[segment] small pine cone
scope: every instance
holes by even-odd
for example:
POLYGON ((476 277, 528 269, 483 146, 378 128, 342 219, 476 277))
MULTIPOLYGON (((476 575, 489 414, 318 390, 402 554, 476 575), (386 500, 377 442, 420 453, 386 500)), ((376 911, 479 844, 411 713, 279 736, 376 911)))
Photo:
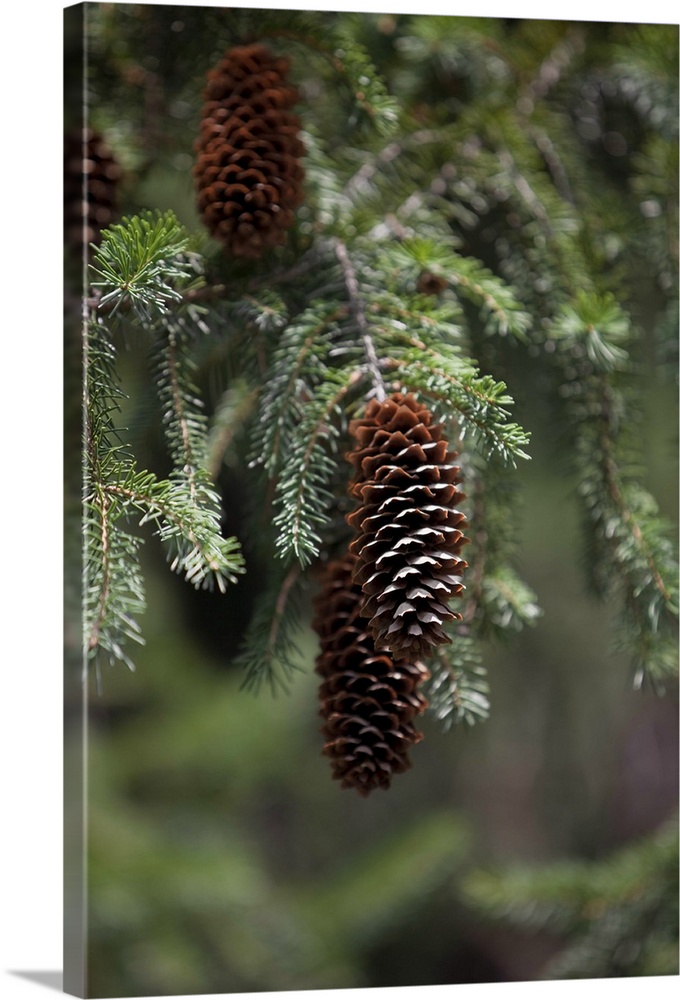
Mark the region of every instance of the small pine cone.
POLYGON ((382 402, 370 401, 364 418, 352 421, 349 428, 357 444, 348 457, 356 470, 351 492, 361 504, 346 520, 358 532, 349 549, 358 557, 353 578, 362 587, 364 598, 361 609, 377 645, 391 650, 395 657, 412 660, 427 657, 437 645, 451 641, 442 627, 444 621, 462 617, 448 608, 447 600, 462 593, 462 573, 467 565, 459 553, 467 540, 463 533, 465 518, 456 506, 465 496, 458 488, 461 470, 451 462, 457 454, 449 451, 441 425, 432 424, 429 410, 411 394, 396 393, 382 402))
POLYGON ((428 703, 417 691, 417 686, 431 675, 421 663, 397 662, 388 651, 377 649, 367 629, 367 622, 360 616, 361 588, 351 580, 356 557, 348 555, 327 565, 322 589, 317 599, 314 627, 320 637, 320 649, 315 668, 323 679, 320 687, 321 713, 324 720, 322 731, 326 740, 323 753, 330 758, 334 778, 340 781, 343 788, 353 787, 364 797, 378 787, 388 789, 393 775, 411 767, 408 750, 422 739, 422 733, 414 728, 413 719, 424 711, 428 703))
POLYGON ((64 241, 79 252, 84 242, 86 247, 89 243, 100 243, 102 229, 106 229, 116 219, 119 188, 122 172, 121 167, 102 135, 92 128, 72 130, 64 138, 64 241))
POLYGON ((422 271, 418 279, 417 290, 422 294, 433 296, 439 296, 447 287, 447 281, 443 278, 430 272, 422 271))
POLYGON ((286 82, 290 60, 275 57, 261 44, 232 48, 208 75, 199 137, 195 145, 197 156, 194 172, 197 190, 197 205, 206 227, 233 255, 254 259, 261 257, 263 250, 284 243, 286 231, 294 222, 294 210, 303 200, 302 181, 305 173, 299 159, 306 153, 299 136, 300 120, 287 109, 299 99, 297 89, 286 82))

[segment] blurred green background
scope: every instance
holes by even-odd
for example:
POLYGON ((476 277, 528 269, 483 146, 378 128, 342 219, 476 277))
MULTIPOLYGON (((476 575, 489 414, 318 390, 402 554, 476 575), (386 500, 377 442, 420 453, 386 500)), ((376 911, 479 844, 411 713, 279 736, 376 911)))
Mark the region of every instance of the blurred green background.
MULTIPOLYGON (((518 420, 532 432, 531 459, 517 475, 524 506, 517 528, 522 576, 537 593, 544 613, 534 628, 486 650, 493 711, 485 725, 445 733, 428 717, 423 724, 426 738, 412 753, 414 768, 365 801, 333 783, 321 747, 314 667, 315 637, 307 626, 299 636, 301 670, 288 696, 244 693, 231 663, 258 581, 248 577, 225 597, 194 592, 169 572, 154 539, 144 545, 149 607, 143 622, 146 645, 136 654, 137 672, 108 668, 90 685, 88 759, 89 992, 94 997, 529 980, 552 974, 556 962, 615 910, 628 920, 627 903, 661 892, 644 913, 646 945, 595 966, 591 955, 564 968, 564 975, 677 974, 677 897, 669 880, 677 869, 678 714, 676 693, 634 692, 627 657, 609 652, 611 609, 596 603, 585 590, 577 507, 559 432, 535 387, 541 372, 522 356, 508 354, 503 361, 518 420), (517 888, 517 908, 500 892, 504 874, 518 868, 547 873, 546 912, 532 898, 531 878, 517 888), (622 849, 647 843, 625 885, 608 867, 622 849), (555 869, 565 861, 585 868, 555 869)), ((210 22, 230 12, 92 4, 93 116, 126 166, 125 210, 172 207, 189 229, 198 229, 190 178, 192 131, 202 76, 232 36, 213 32, 210 22), (139 84, 139 66, 155 79, 158 90, 139 84)), ((642 438, 650 486, 666 516, 677 519, 677 386, 656 371, 651 349, 641 351, 644 374, 642 438)), ((122 366, 129 400, 124 416, 141 465, 163 470, 157 414, 140 345, 128 345, 122 366)), ((425 70, 403 65, 378 15, 364 15, 357 23, 378 64, 415 102, 426 83, 430 102, 438 100, 425 70)), ((651 276, 642 274, 630 307, 643 330, 652 328, 658 308, 651 276)), ((239 521, 239 484, 226 469, 223 483, 229 515, 239 521)), ((78 707, 67 703, 67 749, 78 707)))
MULTIPOLYGON (((524 476, 525 511, 520 530, 523 572, 540 597, 544 614, 537 626, 486 655, 492 694, 492 716, 483 726, 443 733, 435 720, 424 720, 425 740, 411 753, 414 766, 385 793, 362 799, 331 781, 328 761, 320 755, 312 632, 301 636, 301 672, 288 697, 245 694, 228 666, 234 647, 217 652, 203 634, 195 595, 173 577, 148 543, 149 609, 144 621, 147 645, 138 653, 136 674, 117 668, 103 673, 101 694, 91 689, 89 746, 90 982, 93 996, 353 987, 534 979, 560 950, 566 938, 549 930, 500 927, 480 918, 465 896, 465 877, 474 869, 520 862, 541 864, 564 858, 599 859, 673 818, 677 795, 677 699, 632 691, 626 658, 608 653, 607 611, 584 595, 576 554, 580 543, 571 483, 562 473, 538 422, 528 422, 534 432, 534 460, 524 476)), ((672 400, 650 393, 659 411, 649 429, 655 441, 652 471, 666 485, 661 499, 673 510, 672 400)), ((670 948, 660 972, 678 971, 671 924, 670 948)), ((208 612, 230 616, 226 599, 208 612)))

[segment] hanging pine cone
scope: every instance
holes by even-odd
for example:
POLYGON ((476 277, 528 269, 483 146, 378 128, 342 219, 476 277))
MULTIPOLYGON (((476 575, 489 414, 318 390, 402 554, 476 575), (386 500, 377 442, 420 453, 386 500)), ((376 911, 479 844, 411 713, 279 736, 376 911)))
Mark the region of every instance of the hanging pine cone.
POLYGON ((90 243, 100 243, 102 229, 106 229, 116 219, 119 187, 122 174, 122 168, 102 135, 92 128, 74 130, 66 134, 64 141, 64 241, 79 253, 84 241, 86 246, 90 243))
POLYGON ((322 729, 326 742, 323 751, 331 760, 333 775, 346 788, 353 787, 364 797, 378 787, 387 789, 394 774, 403 772, 411 766, 407 751, 423 738, 413 725, 413 719, 424 711, 428 703, 417 691, 417 686, 430 676, 423 664, 396 661, 388 651, 377 649, 359 612, 362 597, 361 588, 351 580, 356 557, 349 555, 327 566, 323 586, 316 603, 316 617, 313 624, 322 641, 315 669, 323 678, 320 690, 322 729))
POLYGON ((275 57, 261 44, 232 48, 208 75, 200 133, 196 144, 197 160, 194 171, 198 195, 197 204, 206 227, 234 255, 256 259, 265 249, 284 243, 286 231, 294 222, 294 209, 301 203, 304 172, 300 160, 306 151, 299 137, 300 120, 288 110, 298 99, 297 89, 286 82, 290 60, 275 57))
POLYGON ((412 395, 398 392, 382 402, 372 400, 363 419, 351 421, 349 430, 358 443, 348 456, 357 474, 350 492, 360 500, 360 507, 346 518, 358 533, 349 550, 358 557, 353 580, 363 589, 362 614, 370 620, 369 626, 376 644, 391 651, 395 657, 412 660, 428 656, 437 645, 450 641, 442 627, 444 621, 462 617, 448 608, 447 600, 460 594, 463 588, 461 575, 467 564, 459 554, 467 539, 463 536, 464 515, 455 507, 465 496, 458 488, 460 469, 452 463, 457 454, 449 453, 442 426, 431 422, 429 410, 412 395))

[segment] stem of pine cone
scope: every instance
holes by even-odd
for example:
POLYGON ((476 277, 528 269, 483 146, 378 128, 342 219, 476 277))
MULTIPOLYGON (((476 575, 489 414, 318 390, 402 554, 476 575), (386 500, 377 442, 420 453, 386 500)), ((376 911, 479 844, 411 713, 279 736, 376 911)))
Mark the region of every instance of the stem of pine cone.
POLYGON ((386 391, 373 341, 371 337, 362 302, 355 271, 351 263, 345 244, 337 238, 334 242, 335 252, 341 266, 352 312, 362 339, 369 369, 373 380, 376 398, 381 402, 386 399, 386 391))

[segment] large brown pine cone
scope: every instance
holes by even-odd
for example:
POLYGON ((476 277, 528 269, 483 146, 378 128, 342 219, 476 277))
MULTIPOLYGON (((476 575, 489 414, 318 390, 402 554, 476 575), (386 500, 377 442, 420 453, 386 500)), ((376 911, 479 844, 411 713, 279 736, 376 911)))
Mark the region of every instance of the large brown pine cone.
POLYGON ((102 135, 94 129, 88 128, 69 131, 64 139, 64 241, 76 250, 91 243, 100 243, 100 232, 115 222, 122 168, 102 135))
POLYGON ((427 657, 437 645, 450 641, 441 625, 446 621, 462 617, 449 608, 447 601, 463 591, 462 573, 467 565, 459 553, 466 540, 464 515, 455 507, 465 496, 458 488, 461 470, 452 463, 456 452, 449 452, 441 424, 433 424, 428 409, 413 396, 396 393, 382 402, 370 401, 363 419, 351 421, 350 430, 357 444, 348 457, 356 469, 351 491, 361 504, 346 520, 358 531, 349 550, 358 557, 353 578, 363 589, 362 613, 367 619, 376 645, 391 650, 395 657, 413 660, 427 657))
POLYGON ((294 220, 294 210, 303 200, 302 181, 305 172, 299 160, 306 151, 299 137, 300 120, 288 110, 298 99, 297 89, 286 81, 290 60, 276 57, 260 44, 232 48, 208 75, 199 137, 196 143, 197 160, 194 168, 198 207, 207 228, 234 255, 255 259, 267 248, 281 244, 294 220))
POLYGON ((314 627, 320 637, 320 650, 315 667, 323 679, 320 687, 321 713, 324 720, 322 731, 326 740, 323 753, 330 758, 334 778, 345 788, 353 787, 364 797, 377 788, 388 789, 393 775, 411 767, 408 750, 423 738, 413 725, 413 719, 424 711, 427 703, 416 687, 430 676, 428 670, 420 663, 397 662, 388 651, 377 649, 358 610, 362 596, 360 587, 351 580, 356 557, 348 555, 344 559, 330 563, 326 569, 323 586, 317 600, 314 627))

